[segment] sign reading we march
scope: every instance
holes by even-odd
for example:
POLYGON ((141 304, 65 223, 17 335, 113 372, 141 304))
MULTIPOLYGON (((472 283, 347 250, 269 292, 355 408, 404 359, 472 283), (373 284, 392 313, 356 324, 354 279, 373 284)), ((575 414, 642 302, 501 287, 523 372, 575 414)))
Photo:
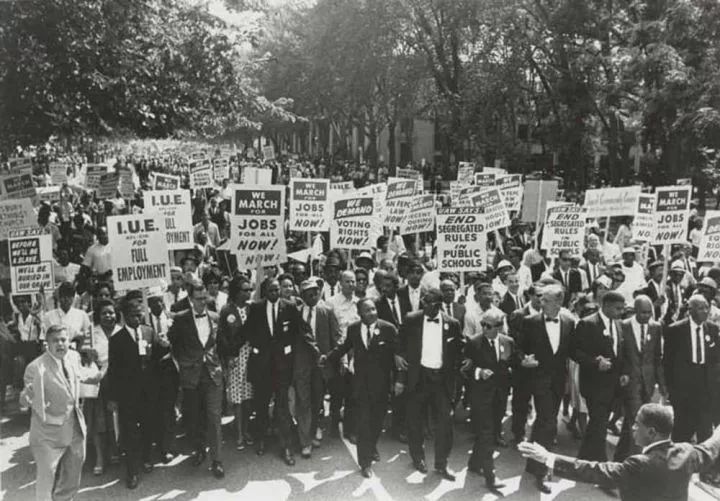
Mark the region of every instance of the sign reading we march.
POLYGON ((330 226, 331 210, 329 199, 330 188, 328 179, 317 179, 311 180, 292 177, 290 187, 291 199, 290 203, 289 226, 290 231, 328 231, 330 226))
POLYGON ((232 208, 230 217, 231 229, 230 243, 237 258, 238 267, 242 269, 254 268, 259 265, 264 266, 279 264, 287 260, 286 246, 284 232, 285 186, 265 185, 240 185, 236 184, 231 186, 232 190, 232 208))
POLYGON ((689 217, 689 213, 692 190, 692 186, 672 186, 670 187, 661 187, 656 189, 656 206, 655 211, 657 218, 657 231, 655 240, 652 244, 665 244, 684 243, 687 239, 687 229, 689 217))

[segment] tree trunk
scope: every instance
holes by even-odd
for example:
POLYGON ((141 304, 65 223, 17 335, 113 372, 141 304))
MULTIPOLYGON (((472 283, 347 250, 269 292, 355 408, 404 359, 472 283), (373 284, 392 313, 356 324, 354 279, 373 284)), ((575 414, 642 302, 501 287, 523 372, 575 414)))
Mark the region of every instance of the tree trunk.
POLYGON ((393 119, 388 124, 388 167, 390 175, 395 175, 396 161, 396 132, 395 134, 397 122, 393 119))

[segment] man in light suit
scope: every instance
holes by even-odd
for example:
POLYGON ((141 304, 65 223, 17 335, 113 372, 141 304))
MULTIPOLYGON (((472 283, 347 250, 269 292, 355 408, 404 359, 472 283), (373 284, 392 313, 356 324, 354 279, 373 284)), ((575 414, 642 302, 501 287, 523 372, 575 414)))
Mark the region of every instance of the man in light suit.
MULTIPOLYGON (((640 295, 635 298, 634 307, 636 313, 633 317, 622 322, 622 343, 623 373, 620 384, 624 386, 623 399, 625 416, 635 416, 642 404, 649 403, 652 398, 657 384, 661 396, 667 396, 662 363, 661 325, 653 320, 653 303, 651 297, 640 295)), ((624 419, 621 433, 614 457, 615 461, 622 461, 631 453, 631 424, 630 419, 624 419)))
POLYGON ((636 414, 633 432, 635 442, 643 451, 629 457, 623 462, 599 462, 582 460, 550 453, 543 447, 534 443, 521 443, 519 449, 524 456, 547 466, 557 475, 571 480, 602 485, 611 485, 619 490, 621 501, 687 501, 689 484, 693 474, 708 469, 720 451, 720 427, 709 440, 697 446, 687 443, 673 444, 670 438, 673 427, 673 414, 668 407, 657 404, 644 404, 636 414))
POLYGON ((435 414, 435 470, 445 479, 454 481, 455 477, 447 468, 448 457, 452 448, 453 440, 452 405, 455 394, 456 376, 460 366, 464 340, 457 321, 441 312, 442 294, 437 288, 429 288, 422 299, 422 310, 408 315, 400 328, 400 355, 407 363, 407 371, 400 373, 403 377, 398 386, 404 386, 408 400, 407 412, 410 452, 414 467, 423 474, 427 472, 423 443, 427 408, 431 407, 435 414))
POLYGON ((82 468, 85 458, 86 425, 79 401, 79 386, 81 382, 99 383, 100 375, 98 370, 81 367, 79 354, 69 349, 70 343, 67 327, 52 324, 46 331, 47 351, 28 365, 24 374, 24 388, 20 398, 21 407, 32 407, 29 442, 36 465, 36 501, 72 501, 80 486, 82 468))

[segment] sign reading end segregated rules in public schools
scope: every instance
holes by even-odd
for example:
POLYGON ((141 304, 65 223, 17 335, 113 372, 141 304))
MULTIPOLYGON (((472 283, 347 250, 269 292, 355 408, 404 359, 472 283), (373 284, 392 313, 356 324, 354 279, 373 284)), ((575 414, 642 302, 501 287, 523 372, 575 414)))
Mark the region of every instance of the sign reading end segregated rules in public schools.
POLYGON ((462 207, 440 208, 437 213, 437 245, 438 267, 439 271, 456 272, 482 270, 487 266, 487 240, 485 218, 481 207, 462 207))

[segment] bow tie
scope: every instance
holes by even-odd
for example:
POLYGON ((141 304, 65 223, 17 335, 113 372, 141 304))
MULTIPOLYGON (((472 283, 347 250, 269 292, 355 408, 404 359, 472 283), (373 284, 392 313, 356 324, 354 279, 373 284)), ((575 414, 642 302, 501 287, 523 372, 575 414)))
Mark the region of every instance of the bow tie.
POLYGON ((559 318, 547 318, 546 316, 545 321, 545 322, 558 323, 559 323, 559 318))
POLYGON ((203 318, 207 316, 207 314, 205 313, 201 314, 197 314, 196 313, 195 318, 203 318))
POLYGON ((439 317, 432 318, 426 317, 426 319, 428 322, 439 323, 439 317))

